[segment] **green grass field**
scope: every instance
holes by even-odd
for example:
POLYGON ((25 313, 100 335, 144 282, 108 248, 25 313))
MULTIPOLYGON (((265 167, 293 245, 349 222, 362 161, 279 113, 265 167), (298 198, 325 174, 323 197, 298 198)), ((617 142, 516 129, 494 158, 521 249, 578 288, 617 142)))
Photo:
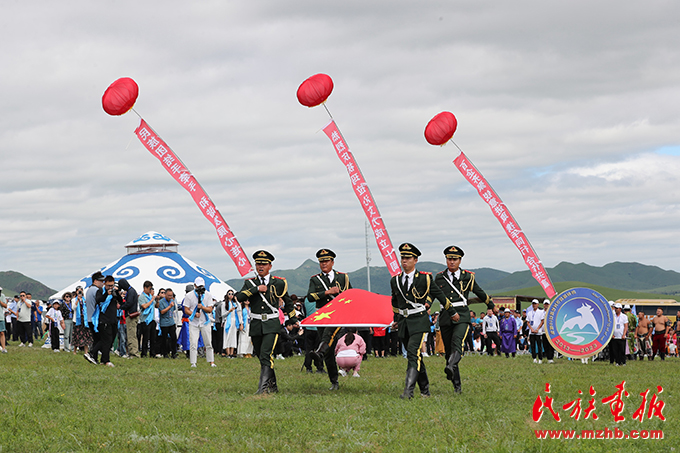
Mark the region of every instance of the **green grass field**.
POLYGON ((463 395, 455 395, 443 372, 443 357, 424 358, 430 375, 432 397, 401 401, 406 362, 403 358, 373 359, 363 362, 360 378, 341 378, 341 390, 329 393, 327 376, 301 373, 302 356, 275 362, 280 392, 274 395, 254 396, 260 369, 255 359, 217 359, 218 368, 212 369, 200 359, 198 368, 190 369, 188 359, 123 360, 113 356, 115 368, 91 365, 79 355, 10 346, 8 354, 0 354, 0 452, 56 452, 79 451, 149 452, 235 451, 348 452, 374 451, 387 452, 450 451, 455 452, 672 451, 679 448, 679 359, 631 362, 624 368, 598 362, 586 365, 562 358, 552 365, 534 365, 528 355, 509 360, 503 357, 469 356, 462 360, 463 395), (571 440, 537 439, 533 430, 600 430, 617 428, 623 431, 663 429, 665 440, 571 440), (650 388, 649 398, 661 384, 665 420, 633 420, 633 414, 643 399, 638 394, 650 388), (582 389, 585 411, 591 384, 595 389, 597 421, 572 419, 561 406, 577 398, 582 389), (545 397, 545 383, 551 383, 555 409, 563 420, 557 424, 547 412, 539 423, 532 421, 532 408, 537 396, 545 397), (626 420, 617 424, 602 399, 614 393, 624 379, 629 393, 623 412, 626 420))

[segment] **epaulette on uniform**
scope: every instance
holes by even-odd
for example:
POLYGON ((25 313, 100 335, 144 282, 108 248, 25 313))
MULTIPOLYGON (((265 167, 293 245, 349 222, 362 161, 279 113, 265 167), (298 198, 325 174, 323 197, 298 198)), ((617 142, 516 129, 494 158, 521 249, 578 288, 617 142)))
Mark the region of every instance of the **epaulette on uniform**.
POLYGON ((444 273, 448 270, 446 269, 443 270, 437 273, 437 275, 445 274, 444 273))
POLYGON ((467 270, 463 270, 464 272, 474 275, 475 273, 471 271, 467 270))
POLYGON ((272 276, 273 278, 281 280, 285 280, 285 278, 276 276, 272 276))
POLYGON ((420 274, 428 275, 432 275, 432 273, 430 272, 423 271, 419 271, 420 274))

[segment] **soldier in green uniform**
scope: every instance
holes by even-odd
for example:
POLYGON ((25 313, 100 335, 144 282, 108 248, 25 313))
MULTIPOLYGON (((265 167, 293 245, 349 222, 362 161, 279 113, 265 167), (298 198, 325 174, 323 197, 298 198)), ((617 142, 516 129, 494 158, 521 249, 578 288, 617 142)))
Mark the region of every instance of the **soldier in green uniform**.
POLYGON ((460 269, 461 260, 464 255, 463 250, 456 246, 449 246, 443 252, 446 258, 447 269, 435 275, 435 285, 442 290, 451 302, 451 307, 448 311, 449 316, 440 315, 440 326, 447 364, 445 370, 448 379, 452 381, 455 393, 461 393, 461 382, 458 364, 462 357, 463 351, 462 347, 471 327, 470 310, 468 306, 468 296, 471 291, 491 309, 495 306, 488 296, 476 282, 474 273, 460 269))
POLYGON ((287 281, 283 278, 270 275, 274 256, 267 251, 261 250, 252 254, 256 264, 257 277, 245 280, 241 291, 235 295, 239 303, 249 299, 252 319, 250 326, 250 334, 253 345, 254 355, 259 358, 261 369, 260 381, 256 394, 277 392, 278 390, 274 368, 273 353, 282 326, 279 317, 279 305, 283 306, 284 313, 288 313, 290 319, 296 323, 297 319, 293 303, 287 292, 287 281))
POLYGON ((422 396, 429 396, 429 381, 425 365, 422 360, 422 344, 430 330, 430 324, 428 312, 433 297, 439 300, 442 307, 447 310, 451 305, 439 287, 434 284, 431 273, 416 271, 415 266, 421 253, 413 244, 405 243, 399 247, 403 272, 396 276, 392 277, 390 281, 392 297, 391 301, 394 313, 393 327, 396 324, 401 342, 406 346, 408 361, 404 392, 400 397, 404 399, 412 399, 416 381, 422 396))
MULTIPOLYGON (((332 270, 336 254, 330 249, 321 249, 316 254, 322 272, 311 277, 308 290, 307 299, 316 303, 316 309, 321 308, 342 292, 352 288, 347 274, 332 270)), ((325 362, 331 384, 330 391, 339 389, 338 378, 338 370, 334 352, 335 344, 339 336, 340 327, 318 328, 321 341, 319 347, 311 354, 315 360, 325 362)))

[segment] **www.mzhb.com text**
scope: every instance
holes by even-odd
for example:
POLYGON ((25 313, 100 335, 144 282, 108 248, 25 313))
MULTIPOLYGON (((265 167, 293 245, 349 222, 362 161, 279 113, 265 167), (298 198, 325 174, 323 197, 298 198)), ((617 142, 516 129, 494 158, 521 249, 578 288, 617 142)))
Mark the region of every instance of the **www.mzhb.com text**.
POLYGON ((613 430, 606 428, 602 430, 534 430, 537 439, 663 439, 664 435, 663 430, 631 430, 627 432, 617 428, 613 430))

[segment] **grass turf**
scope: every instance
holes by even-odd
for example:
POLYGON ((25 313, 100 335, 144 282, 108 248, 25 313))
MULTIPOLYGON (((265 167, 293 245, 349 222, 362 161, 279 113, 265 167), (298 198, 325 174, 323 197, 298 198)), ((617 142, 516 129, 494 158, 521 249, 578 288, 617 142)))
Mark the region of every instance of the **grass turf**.
POLYGON ((631 362, 624 368, 598 362, 586 365, 562 358, 551 364, 534 365, 528 355, 510 359, 502 357, 466 356, 461 363, 463 394, 455 395, 443 372, 444 358, 436 357, 423 358, 430 376, 432 398, 415 397, 412 401, 401 401, 406 365, 405 358, 370 359, 362 364, 361 378, 340 377, 340 391, 330 393, 327 375, 301 373, 302 356, 275 362, 280 392, 274 395, 254 396, 260 371, 256 359, 217 359, 218 368, 211 368, 199 359, 198 368, 190 368, 187 359, 168 360, 164 359, 124 360, 113 357, 116 368, 90 365, 80 355, 56 354, 46 349, 9 347, 9 353, 0 355, 0 452, 22 452, 113 451, 117 452, 270 451, 358 452, 362 451, 407 452, 415 451, 470 452, 652 451, 678 448, 678 359, 631 362), (617 427, 622 431, 664 429, 665 440, 537 440, 534 429, 613 429, 617 427), (655 418, 641 422, 632 419, 643 398, 638 394, 650 388, 649 400, 659 384, 663 389, 665 423, 655 418), (589 386, 595 387, 597 421, 572 419, 561 406, 581 396, 583 410, 587 406, 589 386), (625 380, 629 394, 623 412, 627 420, 617 423, 601 399, 617 391, 615 386, 625 380), (545 397, 545 382, 551 383, 555 409, 563 420, 558 424, 547 411, 539 423, 532 421, 532 408, 537 396, 545 397))

